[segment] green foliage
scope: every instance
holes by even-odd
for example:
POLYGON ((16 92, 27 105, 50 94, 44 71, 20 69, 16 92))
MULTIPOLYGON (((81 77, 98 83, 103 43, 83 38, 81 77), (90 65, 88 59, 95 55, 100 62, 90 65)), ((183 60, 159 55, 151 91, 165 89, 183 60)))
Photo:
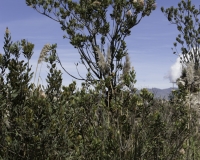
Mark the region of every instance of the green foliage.
MULTIPOLYGON (((192 151, 198 151, 198 143, 194 140, 200 136, 194 133, 195 127, 195 118, 190 119, 188 107, 184 104, 184 100, 179 101, 180 96, 184 97, 184 94, 174 94, 174 98, 169 101, 164 102, 154 99, 154 96, 145 89, 141 90, 140 94, 136 94, 136 90, 128 84, 136 82, 134 70, 122 77, 125 82, 122 86, 118 86, 113 91, 115 96, 110 102, 108 107, 104 102, 105 98, 103 94, 106 89, 107 81, 94 82, 95 90, 87 89, 87 84, 82 84, 81 90, 76 90, 76 83, 75 81, 68 86, 61 87, 62 81, 61 72, 56 69, 56 62, 57 58, 56 51, 56 45, 51 45, 49 51, 49 56, 45 58, 48 64, 49 72, 47 79, 47 86, 43 92, 41 88, 36 88, 30 82, 32 74, 24 61, 19 61, 20 53, 20 47, 28 48, 25 53, 33 53, 33 45, 23 40, 13 44, 11 42, 10 34, 5 34, 5 46, 10 46, 2 56, 5 60, 1 65, 2 74, 5 67, 6 69, 1 78, 4 83, 1 83, 0 102, 0 136, 0 155, 1 159, 82 159, 142 159, 184 159, 188 155, 192 156, 192 151), (120 90, 124 84, 131 90, 120 90), (188 153, 188 138, 191 145, 188 153), (6 59, 8 53, 12 53, 10 57, 6 59), (188 130, 188 122, 190 122, 190 130, 188 130), (20 83, 15 84, 16 78, 20 83)), ((198 154, 193 155, 198 159, 198 154)), ((26 56, 28 61, 31 59, 26 56)))
POLYGON ((62 72, 56 68, 56 62, 60 62, 56 50, 56 45, 46 45, 45 56, 42 53, 42 59, 44 58, 48 65, 49 72, 46 79, 47 83, 47 87, 36 87, 30 83, 33 74, 29 65, 29 61, 33 53, 34 45, 22 39, 20 42, 12 43, 10 33, 7 28, 5 35, 4 50, 4 54, 0 54, 0 67, 1 71, 0 96, 0 159, 25 159, 81 159, 113 159, 118 160, 127 159, 142 160, 153 159, 157 160, 172 159, 180 160, 185 159, 199 159, 199 146, 197 142, 199 135, 196 129, 197 124, 194 110, 186 104, 188 91, 184 86, 180 87, 178 91, 173 91, 169 101, 158 100, 154 98, 154 95, 143 88, 138 95, 134 87, 136 74, 133 68, 130 71, 130 62, 127 53, 124 38, 130 34, 130 29, 139 23, 141 19, 137 20, 137 16, 141 13, 141 17, 148 16, 154 8, 152 0, 147 0, 145 3, 141 1, 110 0, 100 1, 88 0, 76 2, 70 0, 62 1, 50 0, 46 1, 40 0, 26 0, 26 3, 36 9, 43 8, 44 14, 53 11, 64 29, 68 33, 70 41, 80 52, 81 58, 83 58, 88 48, 92 49, 91 54, 93 54, 95 60, 84 58, 85 62, 89 64, 87 77, 80 90, 77 90, 75 81, 68 86, 62 86, 62 72), (116 29, 110 35, 110 24, 106 16, 107 10, 113 3, 110 18, 114 21, 116 29), (109 72, 101 72, 98 65, 100 56, 104 67, 109 64, 109 72), (105 39, 110 41, 105 62, 104 47, 98 47, 105 45, 105 39), (84 35, 78 30, 88 29, 88 35, 84 35), (119 81, 116 80, 120 69, 124 73, 120 76, 119 81), (101 44, 97 46, 97 34, 101 39, 101 44), (19 60, 22 53, 27 62, 19 60), (121 60, 126 55, 126 60, 123 67, 121 60), (92 85, 94 86, 94 90, 88 89, 92 85), (113 62, 114 58, 116 61, 115 67, 113 62), (131 16, 130 10, 133 11, 131 16), (92 75, 96 75, 96 79, 92 75))
MULTIPOLYGON (((200 31, 200 24, 198 16, 199 16, 200 12, 200 10, 195 8, 195 5, 192 5, 192 1, 190 0, 182 0, 182 1, 178 3, 178 7, 176 8, 172 7, 165 9, 162 6, 161 10, 172 24, 174 24, 177 26, 177 30, 181 33, 176 37, 176 41, 174 44, 175 49, 177 45, 177 41, 181 46, 181 52, 183 56, 184 57, 180 57, 182 63, 194 62, 196 71, 199 67, 199 51, 200 39, 199 35, 200 31)), ((178 50, 174 51, 174 54, 178 54, 178 50)))

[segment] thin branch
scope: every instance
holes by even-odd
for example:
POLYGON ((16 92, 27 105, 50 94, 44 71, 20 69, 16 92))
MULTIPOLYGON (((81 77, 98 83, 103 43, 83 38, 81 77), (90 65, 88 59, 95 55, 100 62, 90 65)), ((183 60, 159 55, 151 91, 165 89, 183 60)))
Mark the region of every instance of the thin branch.
POLYGON ((80 74, 77 67, 77 66, 79 66, 74 63, 76 65, 76 69, 78 73, 78 75, 82 78, 83 78, 80 74))
POLYGON ((44 15, 57 22, 61 22, 60 21, 53 18, 45 13, 43 13, 40 11, 35 7, 34 9, 39 13, 44 15))
POLYGON ((60 64, 63 70, 69 75, 74 78, 78 80, 85 80, 83 81, 87 80, 85 79, 76 78, 76 77, 72 75, 67 71, 66 70, 63 66, 59 58, 59 56, 57 59, 59 64, 60 64))

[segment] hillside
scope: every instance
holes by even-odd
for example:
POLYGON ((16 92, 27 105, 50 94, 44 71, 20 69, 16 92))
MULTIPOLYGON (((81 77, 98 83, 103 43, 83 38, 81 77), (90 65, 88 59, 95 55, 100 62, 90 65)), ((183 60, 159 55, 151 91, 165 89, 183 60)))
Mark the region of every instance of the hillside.
POLYGON ((168 100, 168 96, 170 95, 171 91, 175 89, 175 90, 178 88, 168 88, 164 89, 154 88, 150 88, 152 89, 147 88, 148 91, 152 93, 153 93, 156 98, 163 98, 167 100, 168 100))

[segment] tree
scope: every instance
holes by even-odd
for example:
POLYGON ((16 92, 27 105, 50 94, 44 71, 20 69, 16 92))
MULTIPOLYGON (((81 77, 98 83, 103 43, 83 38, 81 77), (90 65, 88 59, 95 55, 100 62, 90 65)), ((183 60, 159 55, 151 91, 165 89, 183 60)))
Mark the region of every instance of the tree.
MULTIPOLYGON (((186 66, 182 68, 182 76, 176 80, 179 87, 180 88, 176 91, 174 93, 179 100, 184 101, 186 105, 185 108, 187 108, 189 114, 188 121, 188 125, 187 127, 190 132, 190 136, 187 140, 187 159, 196 159, 195 156, 196 156, 195 149, 191 148, 194 146, 193 138, 195 138, 195 134, 194 125, 192 128, 191 126, 197 114, 199 118, 199 113, 196 104, 200 101, 198 100, 199 94, 199 78, 200 56, 200 35, 199 37, 200 31, 200 24, 198 16, 200 15, 200 9, 196 9, 194 4, 193 6, 190 0, 182 0, 178 4, 178 8, 170 7, 165 10, 162 6, 161 10, 168 19, 171 24, 175 24, 180 34, 176 38, 176 42, 174 44, 175 49, 174 54, 178 54, 177 48, 177 41, 181 46, 182 57, 180 55, 181 63, 186 66)), ((199 124, 195 124, 198 129, 199 124)))
MULTIPOLYGON (((176 25, 178 30, 181 33, 176 37, 176 41, 174 44, 175 49, 177 47, 177 41, 181 46, 181 51, 183 56, 181 57, 180 55, 181 63, 183 63, 194 62, 196 71, 199 67, 200 53, 199 46, 200 48, 200 35, 199 37, 200 31, 200 24, 198 16, 200 15, 200 10, 196 9, 194 4, 192 5, 191 0, 182 0, 182 1, 178 3, 178 7, 176 8, 172 7, 165 9, 162 6, 161 10, 168 19, 169 22, 176 25)), ((177 48, 175 52, 174 50, 174 54, 178 54, 177 48)))
MULTIPOLYGON (((81 0, 77 2, 73 2, 72 0, 26 0, 26 4, 42 14, 60 23, 62 31, 66 31, 67 35, 62 36, 68 38, 70 42, 78 51, 80 55, 81 63, 85 66, 88 71, 87 78, 78 78, 71 75, 63 68, 69 75, 78 80, 82 80, 86 81, 86 84, 93 84, 103 80, 105 81, 106 92, 107 97, 106 103, 108 105, 114 94, 116 87, 123 78, 120 79, 119 72, 123 70, 122 77, 125 77, 125 85, 129 87, 130 85, 130 79, 128 83, 126 74, 128 74, 131 68, 125 41, 125 38, 131 34, 131 29, 135 26, 139 24, 143 17, 150 15, 151 11, 155 9, 155 0, 115 0, 81 0), (123 66, 122 60, 126 55, 126 60, 123 66), (108 46, 106 50, 106 43, 108 43, 108 46)), ((58 57, 58 62, 63 65, 58 57)), ((133 78, 136 74, 132 74, 133 78)))

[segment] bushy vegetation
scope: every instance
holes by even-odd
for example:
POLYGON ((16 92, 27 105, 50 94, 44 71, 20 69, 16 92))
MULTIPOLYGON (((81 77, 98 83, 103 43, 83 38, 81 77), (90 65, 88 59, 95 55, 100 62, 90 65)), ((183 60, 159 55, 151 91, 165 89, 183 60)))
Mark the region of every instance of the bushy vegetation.
POLYGON ((105 85, 103 81, 96 84, 95 90, 89 90, 83 85, 82 90, 76 90, 76 82, 71 83, 70 85, 61 87, 62 83, 62 79, 61 72, 56 69, 56 45, 51 45, 45 60, 49 65, 49 73, 46 80, 48 84, 44 90, 45 94, 41 94, 42 89, 30 83, 33 73, 30 73, 29 61, 33 52, 34 45, 24 40, 14 43, 11 42, 10 32, 5 34, 4 54, 1 54, 1 90, 0 101, 1 125, 0 130, 1 134, 0 153, 1 159, 182 159, 187 156, 195 157, 198 156, 198 144, 199 134, 195 132, 196 126, 195 116, 191 112, 184 102, 184 93, 180 89, 181 94, 174 92, 174 97, 169 101, 154 100, 154 96, 145 89, 142 90, 139 95, 125 90, 117 90, 116 95, 117 99, 112 99, 109 107, 104 104, 104 97, 99 94, 101 90, 105 89, 105 85), (24 56, 28 61, 19 60, 20 56, 24 56), (193 115, 191 119, 190 115, 193 115))
MULTIPOLYGON (((33 53, 34 48, 34 44, 24 40, 13 43, 11 39, 11 34, 7 28, 4 38, 4 53, 0 55, 0 136, 0 159, 11 159, 15 160, 32 159, 89 159, 107 159, 122 160, 126 159, 143 160, 167 160, 200 159, 200 146, 198 142, 200 138, 197 121, 198 115, 195 108, 191 107, 191 102, 188 98, 188 93, 191 87, 186 83, 180 85, 178 90, 173 91, 169 101, 160 100, 155 98, 153 94, 143 88, 138 95, 134 86, 136 82, 136 75, 134 68, 130 69, 129 57, 125 54, 123 50, 116 55, 114 50, 108 48, 106 61, 101 51, 91 40, 92 47, 96 56, 96 70, 100 74, 96 74, 97 80, 88 72, 87 77, 80 90, 77 90, 75 81, 68 86, 62 86, 62 73, 56 66, 59 58, 56 52, 56 44, 50 45, 45 45, 41 53, 38 63, 42 60, 48 64, 49 72, 46 79, 47 85, 42 87, 30 82, 33 76, 29 62, 33 53), (116 82, 116 73, 112 67, 114 56, 120 60, 126 55, 125 65, 121 65, 122 75, 116 82), (88 89, 92 85, 94 90, 88 89)), ((150 14, 151 8, 146 7, 143 11, 142 2, 125 3, 125 1, 120 1, 124 6, 133 5, 138 13, 143 12, 143 16, 150 14)), ((72 36, 72 41, 79 36, 77 41, 73 42, 75 47, 82 48, 82 41, 79 35, 72 36)), ((76 4, 70 2, 72 11, 74 6, 77 13, 84 11, 79 9, 76 4)), ((118 31, 113 37, 113 44, 118 37, 118 31)), ((26 1, 35 5, 36 1, 26 1)), ((183 73, 182 77, 187 76, 187 71, 183 73)), ((130 21, 134 21, 134 19, 128 19, 127 15, 123 15, 130 21)), ((124 41, 120 41, 120 45, 124 46, 124 41)), ((95 6, 94 0, 90 9, 95 6)), ((109 33, 105 32, 101 34, 104 36, 109 33)), ((100 6, 106 8, 107 4, 105 0, 105 6, 100 6)), ((152 5, 154 1, 147 1, 152 5)), ((47 9, 46 3, 42 6, 47 9)), ((55 3, 55 8, 60 4, 55 3)), ((121 31, 122 34, 128 31, 121 31)), ((120 66, 119 62, 115 67, 120 66)), ((41 5, 42 1, 37 3, 41 5)))

